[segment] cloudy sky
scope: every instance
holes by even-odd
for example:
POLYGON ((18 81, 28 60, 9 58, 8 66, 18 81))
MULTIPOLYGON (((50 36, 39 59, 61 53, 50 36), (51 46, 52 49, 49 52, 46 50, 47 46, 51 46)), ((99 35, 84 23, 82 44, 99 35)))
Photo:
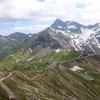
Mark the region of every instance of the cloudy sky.
POLYGON ((28 33, 36 33, 52 24, 55 19, 58 18, 59 18, 65 21, 66 20, 72 21, 76 21, 83 24, 93 24, 97 22, 99 23, 100 21, 100 0, 0 0, 0 34, 7 35, 14 32, 18 31, 28 33))

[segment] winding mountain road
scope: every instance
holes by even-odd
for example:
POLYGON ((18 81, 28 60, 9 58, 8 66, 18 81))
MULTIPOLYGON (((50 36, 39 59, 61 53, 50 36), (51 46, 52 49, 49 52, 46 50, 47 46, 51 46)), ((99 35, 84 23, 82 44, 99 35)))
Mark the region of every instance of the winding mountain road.
POLYGON ((77 60, 89 57, 97 54, 93 54, 82 57, 83 53, 83 51, 80 55, 79 57, 78 55, 78 57, 74 59, 70 59, 68 60, 62 61, 59 63, 59 67, 63 67, 63 64, 66 62, 70 61, 77 60))
MULTIPOLYGON (((31 81, 35 79, 36 78, 40 77, 40 75, 37 76, 32 79, 28 77, 28 76, 23 74, 23 73, 19 71, 15 71, 13 72, 12 72, 8 75, 5 77, 0 79, 0 85, 6 92, 8 94, 9 100, 16 100, 16 98, 14 94, 9 88, 9 87, 6 86, 3 82, 4 80, 8 78, 15 73, 19 74, 24 78, 31 81)), ((83 52, 80 54, 81 55, 74 59, 71 59, 63 61, 54 61, 49 63, 51 64, 47 65, 47 68, 51 68, 56 65, 58 64, 59 68, 63 68, 63 63, 70 61, 77 60, 81 58, 82 60, 82 58, 86 58, 90 56, 96 55, 97 54, 88 55, 84 57, 82 57, 83 53, 83 52)), ((86 73, 84 74, 88 76, 88 74, 86 73)), ((44 74, 45 74, 45 73, 44 72, 44 74)), ((89 76, 89 78, 90 78, 90 77, 89 76)), ((91 78, 91 80, 92 80, 92 79, 91 78)))

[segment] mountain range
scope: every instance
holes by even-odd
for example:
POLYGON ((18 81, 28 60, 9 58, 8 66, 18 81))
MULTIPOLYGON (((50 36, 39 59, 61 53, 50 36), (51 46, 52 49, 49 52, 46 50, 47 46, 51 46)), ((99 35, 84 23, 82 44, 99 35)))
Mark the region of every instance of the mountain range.
POLYGON ((86 26, 74 21, 65 21, 65 22, 59 19, 56 19, 52 25, 43 30, 38 33, 34 34, 27 34, 19 32, 13 33, 8 36, 4 36, 0 35, 0 91, 0 100, 99 100, 100 98, 100 24, 98 23, 91 25, 86 26))
POLYGON ((17 48, 15 47, 21 45, 21 49, 22 48, 25 50, 38 51, 42 49, 47 48, 47 47, 53 50, 53 49, 56 50, 60 48, 64 48, 68 51, 69 50, 82 51, 86 50, 87 51, 92 51, 90 52, 100 54, 100 25, 99 23, 92 25, 90 25, 86 26, 78 23, 74 21, 66 21, 64 22, 59 19, 56 19, 54 23, 51 26, 36 34, 26 35, 28 34, 18 32, 11 34, 8 36, 0 36, 0 44, 1 50, 7 48, 5 49, 12 48, 17 48))

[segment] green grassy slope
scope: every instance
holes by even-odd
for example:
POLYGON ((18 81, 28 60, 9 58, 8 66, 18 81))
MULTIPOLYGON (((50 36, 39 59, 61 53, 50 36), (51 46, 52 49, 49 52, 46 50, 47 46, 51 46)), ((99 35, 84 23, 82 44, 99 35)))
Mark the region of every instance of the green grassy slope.
POLYGON ((94 78, 94 80, 88 80, 84 78, 78 74, 75 73, 71 71, 66 69, 62 70, 61 70, 58 68, 52 68, 54 69, 49 69, 45 71, 38 71, 38 72, 33 70, 28 72, 28 70, 24 72, 24 69, 22 72, 29 78, 24 77, 21 73, 17 72, 10 78, 9 78, 3 82, 11 89, 11 90, 15 92, 15 96, 16 96, 18 100, 27 100, 27 98, 34 100, 37 98, 41 100, 68 100, 72 99, 81 100, 99 100, 100 96, 100 83, 99 79, 94 78))

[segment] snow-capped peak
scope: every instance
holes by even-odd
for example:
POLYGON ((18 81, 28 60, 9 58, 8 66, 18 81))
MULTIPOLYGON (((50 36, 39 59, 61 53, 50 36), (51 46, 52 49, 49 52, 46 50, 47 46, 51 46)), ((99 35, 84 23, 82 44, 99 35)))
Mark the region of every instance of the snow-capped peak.
MULTIPOLYGON (((96 49, 100 48, 100 24, 97 24, 85 26, 76 22, 71 21, 67 21, 65 22, 60 20, 56 20, 51 27, 56 31, 56 33, 61 35, 61 39, 63 34, 63 37, 67 39, 69 38, 69 40, 68 39, 67 44, 68 46, 68 41, 69 41, 69 46, 70 44, 73 48, 74 47, 75 50, 83 50, 87 48, 90 50, 92 50, 95 54, 96 50, 96 49)), ((66 40, 64 39, 61 40, 66 43, 66 40)))

